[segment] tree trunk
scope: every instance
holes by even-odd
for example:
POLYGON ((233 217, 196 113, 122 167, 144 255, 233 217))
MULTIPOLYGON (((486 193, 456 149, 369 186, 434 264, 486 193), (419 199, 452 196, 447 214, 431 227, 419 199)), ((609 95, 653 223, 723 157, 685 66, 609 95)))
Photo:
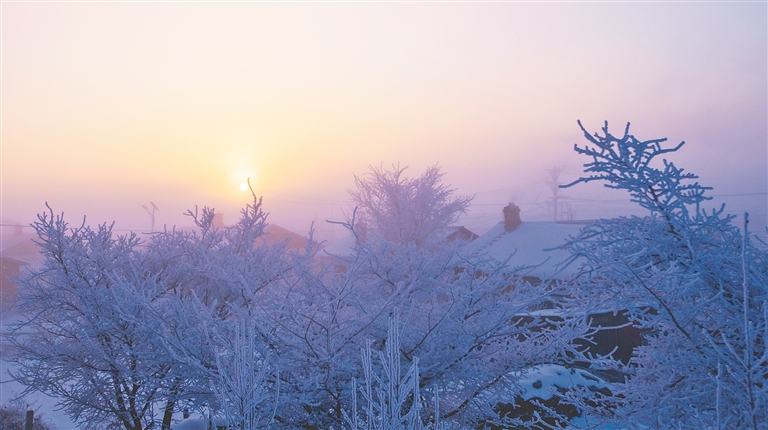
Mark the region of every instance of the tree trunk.
POLYGON ((175 401, 168 400, 165 407, 164 412, 163 419, 161 427, 162 430, 170 430, 171 428, 172 417, 175 405, 175 401))

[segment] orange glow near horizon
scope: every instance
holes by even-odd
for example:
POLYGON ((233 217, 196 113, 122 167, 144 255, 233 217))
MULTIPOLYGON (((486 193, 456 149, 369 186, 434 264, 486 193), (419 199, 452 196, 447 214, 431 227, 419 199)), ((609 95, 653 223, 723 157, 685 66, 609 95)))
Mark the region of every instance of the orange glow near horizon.
MULTIPOLYGON (((689 141, 679 163, 702 176, 702 182, 728 192, 749 185, 745 192, 765 192, 766 179, 767 8, 765 3, 392 3, 6 3, 2 4, 2 223, 29 222, 46 201, 74 216, 84 213, 101 221, 116 219, 132 228, 147 224, 141 204, 152 199, 162 208, 157 221, 172 224, 187 221, 180 214, 194 205, 213 205, 233 216, 251 198, 241 187, 248 177, 256 194, 264 196, 273 221, 300 230, 313 221, 339 217, 355 175, 363 174, 369 165, 409 164, 413 175, 438 162, 459 194, 477 194, 478 213, 514 198, 546 217, 545 169, 562 164, 572 180, 583 162, 573 155, 572 144, 583 140, 576 119, 596 132, 606 119, 618 133, 628 120, 639 137, 689 141), (723 160, 740 168, 727 174, 718 165, 723 160)), ((488 223, 490 219, 471 214, 466 223, 488 223)))

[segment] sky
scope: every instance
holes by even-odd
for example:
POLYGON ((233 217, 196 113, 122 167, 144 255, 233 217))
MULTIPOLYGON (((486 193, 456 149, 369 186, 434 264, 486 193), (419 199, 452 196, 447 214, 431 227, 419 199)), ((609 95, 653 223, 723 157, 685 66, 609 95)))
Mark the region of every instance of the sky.
MULTIPOLYGON (((671 145, 686 140, 684 148, 668 157, 712 187, 713 205, 725 202, 729 213, 750 212, 757 228, 766 226, 768 175, 768 14, 766 2, 514 2, 504 3, 2 2, 1 13, 2 225, 30 223, 48 204, 74 224, 114 222, 117 230, 150 230, 151 222, 142 205, 157 204, 156 226, 191 224, 182 213, 196 205, 216 207, 230 224, 250 198, 239 186, 249 178, 273 223, 304 233, 315 221, 319 236, 333 239, 337 233, 325 219, 341 220, 349 210, 348 188, 372 166, 406 166, 413 177, 437 163, 458 195, 474 195, 474 205, 459 222, 480 233, 501 220, 501 208, 510 200, 522 207, 522 220, 551 220, 554 215, 547 181, 553 168, 560 171, 559 183, 576 179, 585 160, 574 154, 573 145, 585 142, 576 120, 594 133, 607 121, 617 135, 631 121, 630 132, 641 139, 668 137, 671 145)), ((560 191, 572 217, 582 219, 637 213, 625 195, 590 185, 560 191)))

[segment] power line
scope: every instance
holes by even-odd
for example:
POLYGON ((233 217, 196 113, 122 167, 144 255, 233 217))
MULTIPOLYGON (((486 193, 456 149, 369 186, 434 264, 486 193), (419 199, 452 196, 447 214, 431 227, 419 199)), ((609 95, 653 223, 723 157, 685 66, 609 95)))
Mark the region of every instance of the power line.
POLYGON ((709 196, 712 197, 726 197, 747 196, 753 196, 764 195, 768 195, 768 192, 758 192, 754 193, 750 193, 730 194, 722 194, 709 196))

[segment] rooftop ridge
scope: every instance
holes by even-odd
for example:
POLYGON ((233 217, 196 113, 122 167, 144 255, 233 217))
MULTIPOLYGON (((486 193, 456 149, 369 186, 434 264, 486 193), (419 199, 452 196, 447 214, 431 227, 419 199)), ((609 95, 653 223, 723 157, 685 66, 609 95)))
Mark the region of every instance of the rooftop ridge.
POLYGON ((494 244, 503 236, 508 233, 506 230, 502 229, 500 233, 495 236, 490 240, 483 244, 477 249, 477 253, 481 253, 487 249, 489 247, 494 244))

